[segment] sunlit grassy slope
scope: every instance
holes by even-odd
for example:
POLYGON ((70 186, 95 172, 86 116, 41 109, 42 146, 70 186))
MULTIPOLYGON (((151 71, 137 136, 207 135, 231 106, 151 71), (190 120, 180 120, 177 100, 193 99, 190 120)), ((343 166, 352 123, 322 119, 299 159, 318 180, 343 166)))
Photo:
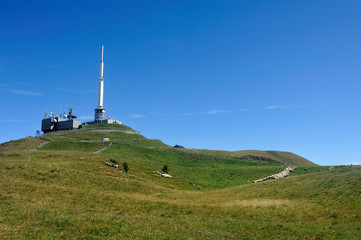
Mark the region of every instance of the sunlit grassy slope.
POLYGON ((289 152, 273 151, 246 150, 240 151, 233 151, 235 152, 217 150, 197 149, 180 149, 180 151, 185 151, 191 153, 195 153, 208 155, 220 157, 233 158, 237 158, 255 160, 260 159, 260 160, 284 163, 295 166, 317 166, 314 163, 298 155, 289 152))
POLYGON ((332 172, 327 167, 313 166, 307 161, 302 161, 297 170, 289 177, 282 180, 270 180, 263 183, 254 184, 250 181, 281 171, 283 166, 268 159, 294 164, 301 159, 292 154, 279 152, 247 151, 246 153, 189 149, 181 150, 172 148, 158 140, 149 140, 130 128, 98 125, 75 131, 69 131, 46 134, 42 137, 53 141, 34 151, 44 141, 36 138, 27 138, 0 145, 0 239, 357 239, 361 237, 360 213, 361 193, 361 168, 357 166, 336 167, 332 172), (120 165, 126 160, 130 169, 128 174, 103 164, 111 159, 116 159, 120 165), (168 165, 172 179, 162 178, 154 172, 160 170, 164 164, 168 165), (93 153, 109 143, 100 141, 104 137, 109 137, 112 144, 108 149, 99 154, 93 153), (251 160, 250 155, 263 158, 251 160))

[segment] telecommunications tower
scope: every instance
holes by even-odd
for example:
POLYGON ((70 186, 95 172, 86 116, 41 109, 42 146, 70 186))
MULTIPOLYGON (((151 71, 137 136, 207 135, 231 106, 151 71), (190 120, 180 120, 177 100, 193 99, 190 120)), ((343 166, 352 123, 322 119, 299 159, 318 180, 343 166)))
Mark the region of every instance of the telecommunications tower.
POLYGON ((100 72, 98 90, 98 104, 96 109, 95 110, 95 114, 94 121, 96 122, 100 122, 106 120, 105 117, 105 109, 103 108, 103 104, 104 86, 104 80, 103 75, 104 65, 103 58, 104 50, 104 46, 102 46, 101 60, 100 63, 100 72))

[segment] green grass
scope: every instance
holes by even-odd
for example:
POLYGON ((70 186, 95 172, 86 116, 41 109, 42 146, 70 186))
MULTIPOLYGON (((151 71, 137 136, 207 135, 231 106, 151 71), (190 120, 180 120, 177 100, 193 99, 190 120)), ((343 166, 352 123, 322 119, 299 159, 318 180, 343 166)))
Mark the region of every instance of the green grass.
POLYGON ((82 128, 81 130, 101 129, 114 129, 126 131, 131 131, 136 132, 136 131, 128 126, 124 125, 125 124, 120 125, 114 124, 92 124, 94 125, 89 125, 82 128))
POLYGON ((75 132, 71 134, 61 135, 56 136, 58 135, 49 136, 50 139, 57 140, 67 140, 65 141, 74 140, 101 140, 104 138, 109 138, 113 141, 116 140, 125 141, 129 141, 143 139, 147 139, 142 136, 137 134, 128 134, 120 131, 114 132, 99 132, 83 131, 81 132, 75 132))
POLYGON ((43 136, 45 138, 54 141, 49 145, 52 146, 52 150, 55 150, 59 146, 59 150, 74 150, 69 148, 64 148, 59 145, 55 145, 52 143, 57 142, 87 142, 102 142, 103 138, 109 138, 113 142, 136 146, 141 147, 170 147, 162 142, 161 140, 155 139, 148 139, 138 133, 132 129, 126 126, 122 125, 109 125, 109 126, 101 124, 96 124, 85 127, 79 130, 72 131, 68 131, 54 132, 48 133, 43 136))
MULTIPOLYGON (((238 158, 239 152, 232 153, 201 150, 178 150, 162 146, 150 146, 152 141, 139 135, 133 142, 145 141, 144 145, 134 145, 132 140, 125 138, 120 135, 113 136, 112 146, 100 154, 92 153, 107 144, 100 141, 90 142, 97 139, 97 135, 92 132, 96 128, 62 133, 63 135, 47 134, 53 141, 37 151, 32 150, 43 141, 39 139, 29 138, 0 145, 0 239, 359 239, 361 235, 360 211, 361 193, 361 166, 340 166, 331 171, 323 166, 300 167, 285 179, 254 184, 249 181, 275 173, 282 169, 281 164, 251 161, 238 158), (120 165, 126 160, 130 169, 128 174, 103 164, 111 159, 116 159, 120 165), (168 165, 172 179, 162 178, 154 172, 160 170, 164 164, 168 165)), ((252 151, 252 153, 275 158, 293 158, 288 154, 275 155, 271 152, 252 151)), ((99 139, 105 135, 99 134, 99 139)))
POLYGON ((34 149, 44 141, 37 138, 27 137, 28 138, 18 139, 20 140, 15 140, 3 143, 0 144, 0 153, 2 153, 12 151, 28 151, 34 149))
POLYGON ((170 174, 175 176, 174 181, 176 181, 178 188, 185 189, 203 189, 201 190, 229 187, 247 183, 259 178, 281 171, 284 168, 279 164, 273 164, 265 162, 257 162, 238 159, 220 158, 207 155, 186 153, 177 151, 171 148, 164 149, 137 147, 119 143, 115 143, 103 153, 119 161, 127 161, 139 173, 146 173, 157 170, 160 171, 165 163, 168 165, 170 174))
POLYGON ((91 152, 95 152, 101 149, 110 143, 102 142, 71 142, 63 141, 59 141, 57 142, 52 142, 42 147, 41 150, 53 150, 60 151, 58 150, 65 151, 76 151, 91 152))
POLYGON ((251 155, 258 157, 263 157, 271 159, 280 163, 286 163, 290 165, 297 166, 316 166, 316 164, 298 155, 289 152, 275 151, 266 151, 252 150, 232 151, 234 152, 228 151, 215 150, 199 149, 178 149, 178 151, 183 151, 192 153, 196 153, 214 156, 217 157, 240 158, 251 155))

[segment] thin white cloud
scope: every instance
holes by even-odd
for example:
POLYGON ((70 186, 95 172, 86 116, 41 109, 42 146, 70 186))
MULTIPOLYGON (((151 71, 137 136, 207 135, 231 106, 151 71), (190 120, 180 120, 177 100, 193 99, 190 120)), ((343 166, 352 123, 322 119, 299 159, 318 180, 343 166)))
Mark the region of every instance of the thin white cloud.
POLYGON ((240 109, 236 109, 233 111, 238 112, 248 112, 251 110, 246 108, 242 108, 240 109))
POLYGON ((201 114, 211 114, 211 115, 215 114, 226 113, 233 113, 233 111, 223 110, 216 110, 212 109, 214 110, 210 110, 204 113, 201 114))
POLYGON ((192 116, 198 114, 200 113, 198 113, 183 113, 180 115, 185 116, 192 116))
POLYGON ((42 94, 37 92, 28 91, 18 90, 12 90, 11 92, 15 94, 21 95, 36 96, 42 96, 42 94))
POLYGON ((59 88, 55 88, 54 90, 62 92, 70 93, 75 94, 84 94, 93 93, 97 93, 97 91, 95 90, 89 90, 77 89, 73 89, 59 88))
POLYGON ((5 119, 1 120, 1 122, 10 123, 25 122, 27 122, 27 120, 15 119, 5 119))
POLYGON ((225 110, 213 109, 209 110, 206 112, 189 113, 183 113, 179 115, 186 116, 203 115, 208 115, 225 114, 231 114, 237 112, 246 112, 250 111, 250 110, 246 108, 243 108, 239 109, 229 110, 225 110))
POLYGON ((145 118, 145 116, 140 114, 133 114, 128 117, 132 118, 145 118))
POLYGON ((163 116, 168 117, 169 115, 170 114, 164 113, 150 112, 151 115, 159 116, 163 116))
MULTIPOLYGON (((247 108, 241 108, 239 109, 230 110, 212 109, 205 112, 187 112, 178 114, 178 115, 183 116, 189 116, 204 115, 208 115, 227 114, 232 114, 238 112, 248 112, 251 110, 247 108)), ((168 117, 172 115, 165 113, 149 112, 150 115, 157 116, 159 116, 168 117)), ((134 114, 129 116, 131 118, 144 118, 147 116, 140 114, 134 114)))
POLYGON ((298 106, 283 106, 273 105, 269 105, 271 106, 267 106, 263 109, 269 110, 282 109, 299 109, 303 107, 298 106))
POLYGON ((283 107, 272 105, 271 106, 267 106, 264 108, 268 110, 279 109, 283 107))

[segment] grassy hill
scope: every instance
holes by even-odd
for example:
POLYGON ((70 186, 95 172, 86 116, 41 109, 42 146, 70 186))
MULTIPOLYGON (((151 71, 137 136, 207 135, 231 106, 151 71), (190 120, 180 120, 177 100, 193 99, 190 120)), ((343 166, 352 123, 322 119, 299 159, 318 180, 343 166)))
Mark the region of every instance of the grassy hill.
POLYGON ((268 151, 250 150, 236 151, 232 152, 228 151, 213 150, 201 149, 180 149, 180 151, 184 151, 192 153, 196 153, 201 154, 228 158, 245 159, 257 161, 262 161, 278 163, 287 164, 295 166, 316 166, 316 164, 298 155, 289 152, 275 151, 268 151))
POLYGON ((128 127, 96 125, 79 130, 49 133, 42 136, 52 141, 37 149, 45 141, 37 138, 25 138, 0 145, 0 239, 187 239, 357 239, 361 237, 360 211, 361 166, 340 166, 331 171, 324 167, 317 166, 298 156, 290 153, 267 151, 246 151, 234 152, 188 149, 174 149, 158 140, 150 140, 128 127), (254 184, 250 181, 282 171, 283 167, 281 162, 301 166, 287 178, 254 184), (121 164, 126 161, 130 169, 128 173, 103 165, 112 158, 121 164), (163 178, 156 173, 164 164, 168 165, 172 179, 163 178), (112 145, 100 154, 93 153, 110 143, 101 141, 104 136, 110 138, 112 145))

